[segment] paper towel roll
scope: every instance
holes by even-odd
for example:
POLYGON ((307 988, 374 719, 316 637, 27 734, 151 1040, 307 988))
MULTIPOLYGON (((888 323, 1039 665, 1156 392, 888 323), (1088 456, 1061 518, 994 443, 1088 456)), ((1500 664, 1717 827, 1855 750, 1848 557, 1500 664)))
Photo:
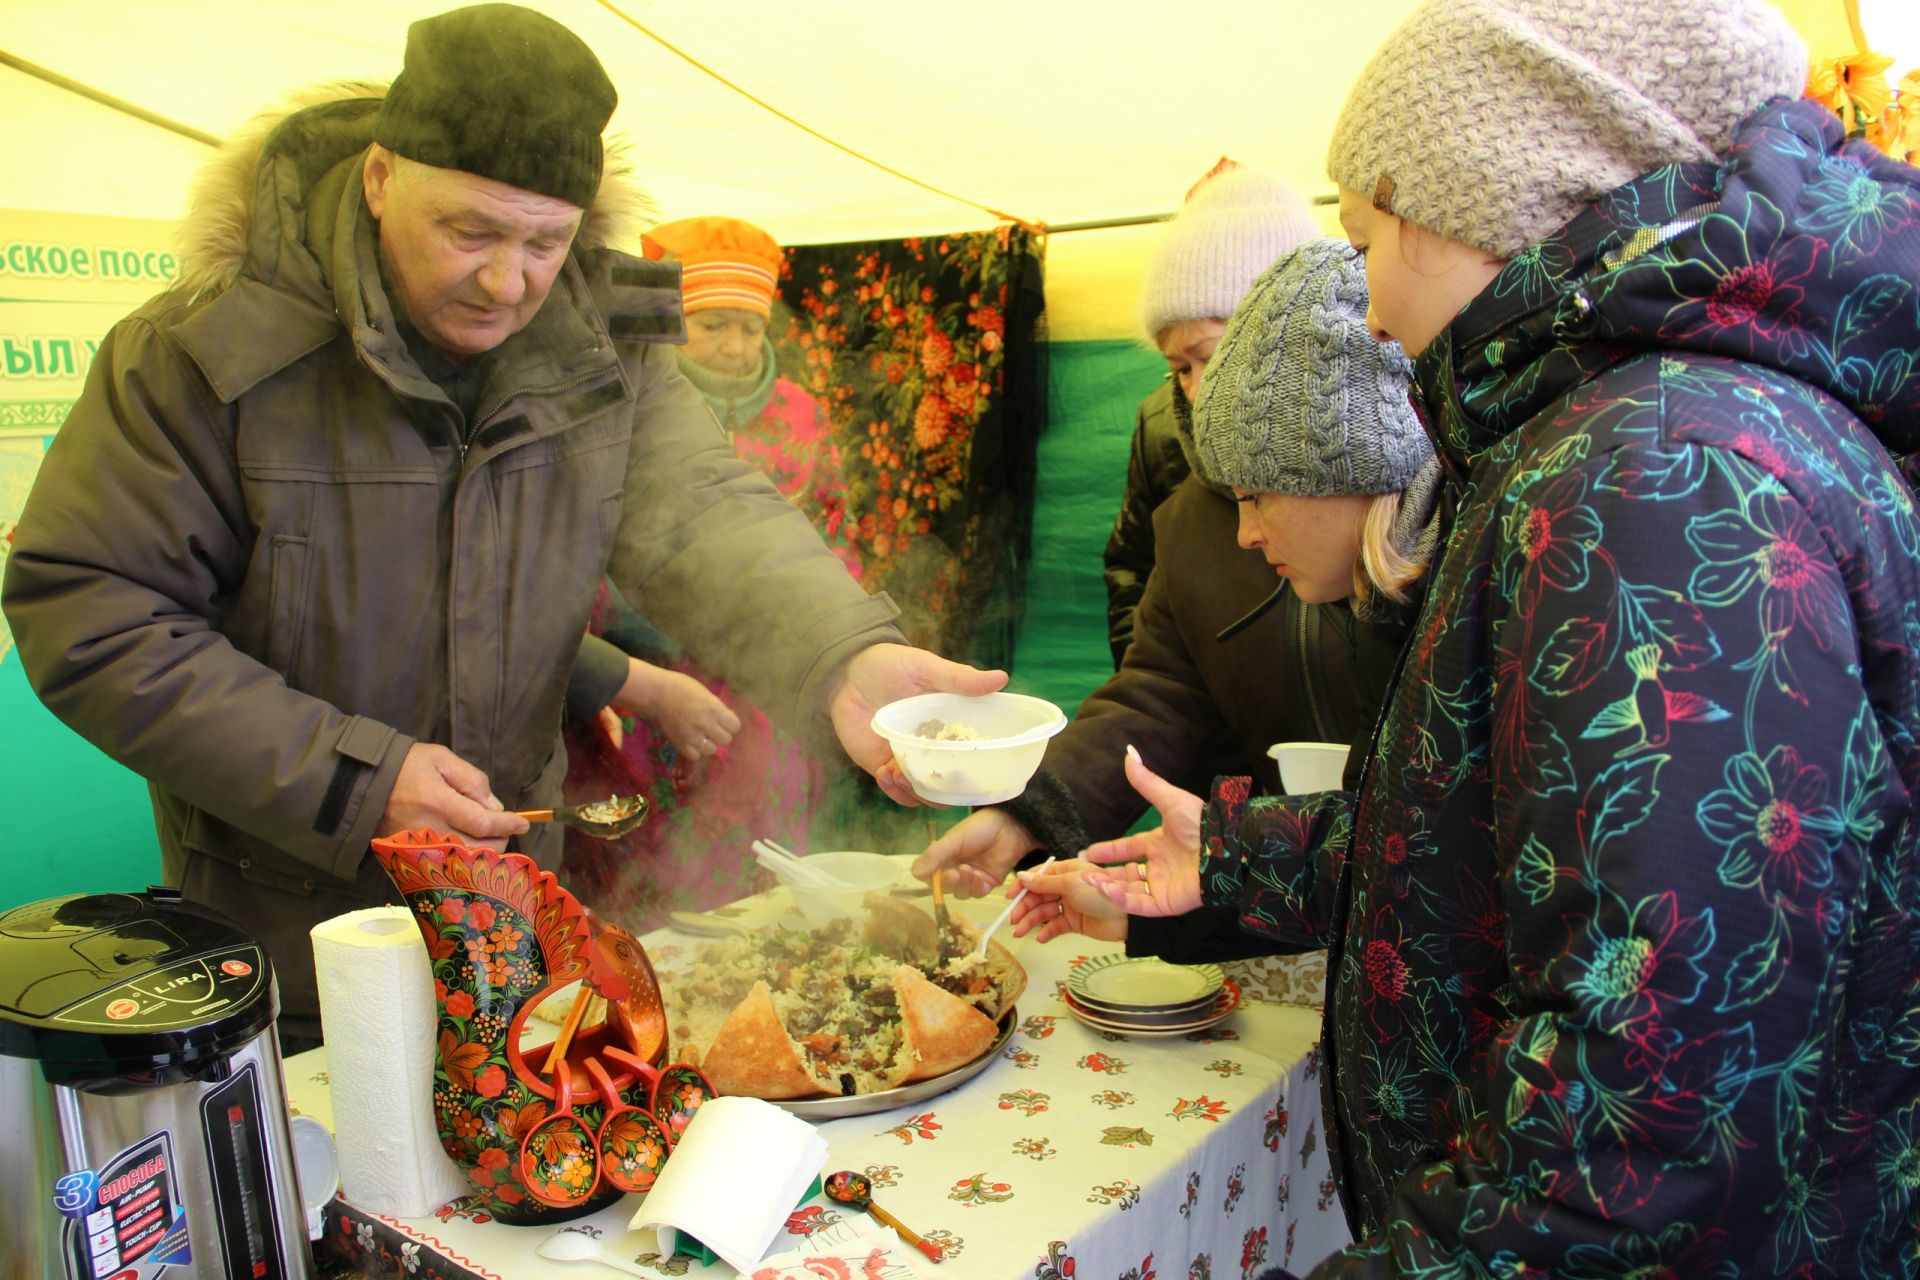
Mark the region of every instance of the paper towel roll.
POLYGON ((323 922, 311 931, 326 1048, 342 1191, 348 1201, 361 1208, 398 1217, 423 1217, 472 1190, 463 1172, 441 1147, 432 1109, 437 1013, 430 966, 421 932, 407 907, 391 906, 351 912, 323 922))

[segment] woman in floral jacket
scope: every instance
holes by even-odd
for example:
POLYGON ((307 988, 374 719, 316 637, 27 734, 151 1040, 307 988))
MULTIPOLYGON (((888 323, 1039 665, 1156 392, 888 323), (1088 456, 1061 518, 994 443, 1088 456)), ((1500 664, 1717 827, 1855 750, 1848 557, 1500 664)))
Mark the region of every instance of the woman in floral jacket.
POLYGON ((1920 432, 1920 174, 1844 137, 1831 114, 1800 101, 1805 52, 1762 0, 1433 0, 1383 46, 1344 110, 1329 159, 1350 238, 1366 252, 1376 326, 1416 354, 1417 394, 1457 487, 1454 519, 1358 793, 1252 803, 1230 782, 1204 807, 1135 771, 1168 826, 1088 853, 1096 862, 1147 856, 1149 876, 1108 871, 1109 891, 1144 913, 1234 902, 1247 929, 1332 953, 1326 1036, 1328 1130, 1357 1244, 1316 1276, 1914 1276, 1920 1272, 1920 634, 1920 527, 1908 481, 1920 432), (1540 128, 1516 137, 1507 103, 1532 98, 1540 128))

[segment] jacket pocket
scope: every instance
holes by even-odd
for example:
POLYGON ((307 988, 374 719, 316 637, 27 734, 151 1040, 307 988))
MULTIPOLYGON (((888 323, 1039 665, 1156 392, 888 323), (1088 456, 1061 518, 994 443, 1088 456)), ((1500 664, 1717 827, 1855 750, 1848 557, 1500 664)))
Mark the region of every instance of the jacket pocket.
POLYGON ((342 893, 352 886, 286 855, 272 845, 219 820, 197 807, 188 807, 180 843, 184 849, 231 865, 242 879, 284 893, 306 898, 319 887, 342 893))
POLYGON ((277 534, 272 537, 271 576, 267 649, 267 664, 293 684, 295 677, 295 665, 299 661, 305 620, 307 594, 308 539, 297 535, 277 534))

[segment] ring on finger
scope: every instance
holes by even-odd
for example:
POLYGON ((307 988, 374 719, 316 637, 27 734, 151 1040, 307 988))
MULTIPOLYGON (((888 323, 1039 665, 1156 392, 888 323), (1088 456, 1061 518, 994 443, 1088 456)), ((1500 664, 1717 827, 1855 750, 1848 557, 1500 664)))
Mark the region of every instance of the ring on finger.
POLYGON ((1146 863, 1142 861, 1134 864, 1138 872, 1139 879, 1144 882, 1148 879, 1148 872, 1146 863))
POLYGON ((1064 902, 1056 902, 1056 916, 1063 917, 1065 913, 1065 909, 1064 902))

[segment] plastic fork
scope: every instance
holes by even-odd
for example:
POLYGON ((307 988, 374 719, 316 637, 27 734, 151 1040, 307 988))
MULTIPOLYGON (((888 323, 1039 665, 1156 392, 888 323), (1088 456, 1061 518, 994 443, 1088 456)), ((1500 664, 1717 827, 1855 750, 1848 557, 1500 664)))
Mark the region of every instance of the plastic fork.
MULTIPOLYGON (((1006 923, 1015 908, 1030 893, 1030 886, 1023 886, 1004 908, 982 932, 978 945, 971 955, 978 962, 986 959, 989 939, 993 933, 1006 923)), ((1052 855, 1032 869, 1031 875, 1036 875, 1056 860, 1052 855)))
POLYGON ((756 862, 777 874, 782 873, 806 887, 826 890, 854 888, 838 878, 808 864, 781 846, 769 840, 755 840, 750 846, 756 854, 756 862))

